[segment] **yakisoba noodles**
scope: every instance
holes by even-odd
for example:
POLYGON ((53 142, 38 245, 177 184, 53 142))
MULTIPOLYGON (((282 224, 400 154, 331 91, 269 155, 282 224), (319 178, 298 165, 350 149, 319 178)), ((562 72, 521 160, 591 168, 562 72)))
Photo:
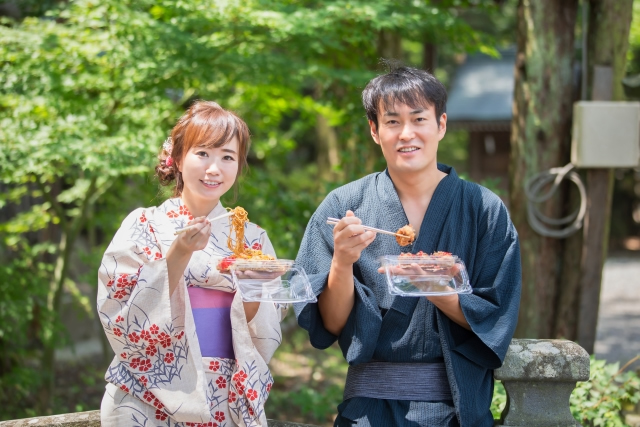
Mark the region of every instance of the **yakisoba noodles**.
POLYGON ((223 271, 228 271, 230 265, 239 259, 252 260, 274 260, 273 256, 267 254, 263 254, 261 250, 246 247, 244 243, 244 237, 245 223, 248 222, 248 212, 243 208, 239 206, 233 209, 229 209, 233 214, 230 218, 231 223, 229 233, 227 239, 227 246, 232 251, 232 255, 221 260, 218 265, 218 270, 223 271), (235 237, 235 239, 232 238, 232 233, 235 237))

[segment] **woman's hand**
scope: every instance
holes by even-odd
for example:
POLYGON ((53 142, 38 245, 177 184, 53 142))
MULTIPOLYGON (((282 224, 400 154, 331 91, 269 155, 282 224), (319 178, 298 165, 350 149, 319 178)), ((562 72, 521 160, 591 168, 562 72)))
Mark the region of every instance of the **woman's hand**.
POLYGON ((167 252, 166 260, 167 264, 170 294, 175 290, 182 277, 192 255, 195 251, 204 249, 207 245, 210 237, 211 227, 209 220, 205 217, 198 217, 188 223, 189 226, 193 226, 193 228, 178 235, 167 252))
POLYGON ((195 251, 204 249, 208 243, 210 236, 211 224, 206 217, 197 217, 186 225, 193 228, 178 235, 170 248, 176 247, 175 251, 191 253, 195 251))

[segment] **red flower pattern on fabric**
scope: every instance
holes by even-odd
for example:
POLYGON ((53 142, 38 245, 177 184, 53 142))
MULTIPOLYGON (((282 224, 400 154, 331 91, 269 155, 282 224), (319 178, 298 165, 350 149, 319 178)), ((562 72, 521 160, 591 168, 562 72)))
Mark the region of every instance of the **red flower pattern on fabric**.
POLYGON ((147 221, 147 219, 145 213, 146 212, 142 212, 142 213, 140 217, 140 222, 143 223, 147 221))
POLYGON ((133 369, 137 369, 140 365, 140 358, 132 358, 129 363, 129 366, 133 369))
POLYGON ((146 377, 145 376, 141 376, 139 380, 146 388, 148 384, 148 381, 146 377))
POLYGON ((149 332, 145 330, 141 330, 140 333, 140 337, 142 340, 149 341, 151 338, 151 336, 149 332))
POLYGON ((124 352, 120 354, 120 357, 124 359, 128 358, 127 357, 127 354, 128 353, 124 352))
POLYGON ((158 337, 158 343, 164 348, 166 348, 171 345, 171 337, 167 334, 164 332, 162 332, 158 337))
POLYGON ((236 388, 239 396, 244 394, 244 386, 239 383, 236 383, 236 388))
POLYGON ((158 409, 163 409, 164 407, 164 405, 156 398, 154 401, 153 405, 158 409))
POLYGON ((154 394, 153 393, 149 391, 145 391, 144 396, 143 394, 143 399, 147 401, 148 402, 152 402, 155 398, 154 394))
POLYGON ((124 385, 121 385, 120 389, 126 393, 130 392, 129 391, 129 389, 126 385, 122 384, 124 385))
POLYGON ((158 334, 159 331, 159 327, 157 325, 153 324, 149 329, 152 334, 154 335, 158 334))
POLYGON ((122 336, 122 331, 118 328, 114 328, 113 331, 114 334, 119 337, 122 336))
POLYGON ((225 420, 225 417, 224 412, 220 411, 216 411, 214 415, 215 420, 219 422, 221 422, 225 420))
POLYGON ((244 382, 247 378, 247 374, 242 370, 240 370, 233 376, 233 380, 238 382, 240 383, 244 382))
POLYGON ((229 392, 228 401, 230 403, 232 403, 236 401, 236 393, 232 392, 229 392))
POLYGON ((140 363, 140 365, 139 369, 141 372, 145 372, 151 369, 152 365, 150 360, 148 359, 142 359, 140 363))
POLYGON ((167 419, 168 417, 168 416, 164 411, 157 409, 155 415, 156 419, 163 421, 167 419))
POLYGON ((216 381, 216 385, 217 385, 219 389, 226 388, 227 383, 224 377, 220 376, 216 381))
POLYGON ((170 218, 177 218, 178 216, 178 215, 175 211, 171 210, 166 213, 166 215, 170 218))
POLYGON ((116 319, 116 323, 119 323, 125 320, 123 317, 119 315, 116 319))
POLYGON ((164 358, 165 363, 169 364, 173 362, 175 359, 174 354, 170 352, 167 352, 164 358))
POLYGON ((135 343, 138 343, 140 339, 140 336, 135 332, 133 332, 129 334, 128 337, 129 340, 135 343))
POLYGON ((209 366, 209 370, 214 371, 214 372, 219 370, 220 366, 220 363, 217 361, 211 361, 209 366))
POLYGON ((248 411, 251 417, 252 416, 253 418, 254 414, 254 411, 252 407, 248 407, 248 411))
POLYGON ((270 392, 272 387, 272 383, 267 383, 266 389, 268 393, 269 392, 270 392))
POLYGON ((262 245, 260 243, 256 242, 252 245, 252 249, 255 250, 262 250, 262 245))
POLYGON ((258 397, 258 393, 253 389, 248 389, 246 392, 246 397, 253 401, 258 397))
POLYGON ((120 299, 124 298, 127 294, 128 293, 124 290, 119 290, 115 292, 114 297, 114 298, 119 299, 120 299))
POLYGON ((145 350, 145 354, 149 357, 153 357, 157 353, 157 349, 155 346, 151 345, 148 345, 145 350))

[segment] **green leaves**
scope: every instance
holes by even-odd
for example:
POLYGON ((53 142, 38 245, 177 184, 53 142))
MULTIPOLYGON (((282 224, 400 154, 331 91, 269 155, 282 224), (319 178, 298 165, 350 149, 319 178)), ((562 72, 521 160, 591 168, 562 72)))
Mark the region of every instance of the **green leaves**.
MULTIPOLYGON (((590 366, 590 380, 586 382, 578 382, 570 398, 570 407, 572 414, 582 425, 598 427, 626 427, 622 413, 623 407, 637 404, 640 400, 640 378, 637 372, 631 371, 625 372, 625 368, 640 358, 639 356, 631 360, 621 370, 618 362, 609 364, 604 360, 598 360, 592 355, 590 366)), ((499 419, 500 415, 506 404, 506 393, 502 384, 496 380, 491 408, 492 413, 495 419, 499 419)))

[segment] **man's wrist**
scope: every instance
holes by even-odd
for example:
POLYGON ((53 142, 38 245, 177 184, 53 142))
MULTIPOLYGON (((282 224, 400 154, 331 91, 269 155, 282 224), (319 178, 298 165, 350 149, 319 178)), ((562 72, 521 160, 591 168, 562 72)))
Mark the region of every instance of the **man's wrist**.
POLYGON ((352 275, 353 273, 353 263, 343 262, 333 257, 331 266, 331 270, 334 274, 345 275, 352 275))

